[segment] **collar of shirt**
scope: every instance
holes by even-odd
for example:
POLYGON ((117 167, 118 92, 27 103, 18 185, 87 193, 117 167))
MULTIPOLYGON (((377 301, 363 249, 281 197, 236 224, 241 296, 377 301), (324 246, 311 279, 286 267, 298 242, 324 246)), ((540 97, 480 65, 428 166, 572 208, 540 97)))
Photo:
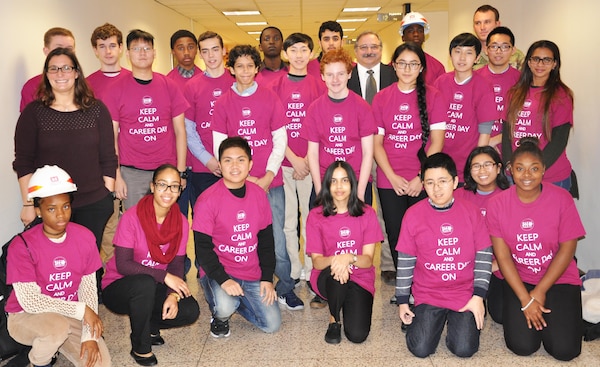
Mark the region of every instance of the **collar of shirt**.
POLYGON ((377 91, 381 90, 380 89, 380 69, 381 63, 377 63, 372 69, 368 69, 358 63, 356 64, 357 70, 358 75, 361 88, 361 94, 365 99, 366 92, 366 88, 368 75, 367 70, 373 70, 373 76, 375 79, 377 87, 377 91))
POLYGON ((188 79, 194 76, 195 71, 195 67, 189 70, 184 69, 181 65, 177 65, 177 69, 179 73, 184 79, 188 79))
POLYGON ((237 88, 237 82, 234 82, 231 87, 231 88, 236 94, 240 96, 245 97, 249 96, 255 93, 258 87, 258 82, 254 81, 252 86, 240 93, 237 88))

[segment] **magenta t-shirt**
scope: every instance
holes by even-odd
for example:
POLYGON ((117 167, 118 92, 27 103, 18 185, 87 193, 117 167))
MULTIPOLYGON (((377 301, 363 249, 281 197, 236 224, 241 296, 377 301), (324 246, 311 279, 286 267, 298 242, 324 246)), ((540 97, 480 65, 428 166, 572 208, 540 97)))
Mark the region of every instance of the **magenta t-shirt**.
MULTIPOLYGON (((580 238, 586 234, 573 199, 569 192, 552 184, 544 184, 540 195, 533 203, 524 203, 518 198, 515 185, 490 200, 486 218, 491 236, 502 238, 509 248, 518 273, 523 282, 536 285, 546 273, 562 242, 580 238)), ((577 266, 573 258, 568 267, 554 284, 564 284, 581 285, 577 266)))
MULTIPOLYGON (((113 240, 113 244, 120 247, 133 249, 133 261, 150 268, 162 270, 167 270, 169 263, 161 263, 153 260, 150 254, 146 235, 141 225, 140 220, 137 214, 137 204, 125 212, 120 219, 113 240)), ((106 265, 106 269, 105 274, 102 280, 102 288, 104 289, 113 282, 124 277, 118 271, 116 265, 116 258, 114 255, 106 265)), ((189 224, 185 216, 181 213, 182 221, 182 235, 181 239, 176 256, 184 256, 186 252, 189 233, 189 224)), ((160 246, 163 255, 172 244, 168 243, 160 246)), ((160 228, 160 224, 156 224, 160 228)))
POLYGON ((474 73, 468 82, 461 85, 456 83, 454 79, 454 72, 450 72, 441 76, 436 80, 435 85, 444 98, 447 120, 444 145, 442 151, 452 157, 456 164, 459 179, 462 183, 464 175, 464 169, 467 158, 470 153, 477 145, 480 134, 478 128, 481 123, 496 121, 499 117, 494 100, 493 88, 489 82, 479 75, 474 73))
POLYGON ((432 56, 425 52, 426 65, 426 70, 424 76, 424 78, 426 85, 431 85, 433 86, 438 77, 446 73, 445 69, 442 63, 432 56))
POLYGON ((266 193, 256 184, 246 181, 246 192, 244 198, 239 198, 232 194, 221 179, 201 194, 195 203, 192 230, 211 236, 214 246, 214 251, 227 274, 238 279, 250 281, 260 281, 262 276, 257 249, 259 232, 269 226, 272 222, 271 210, 266 193))
POLYGON ((39 86, 43 79, 41 74, 40 74, 33 77, 26 82, 23 86, 21 91, 20 112, 22 112, 28 104, 37 99, 37 90, 39 86))
MULTIPOLYGON (((257 89, 251 96, 240 96, 230 88, 216 103, 212 123, 213 130, 231 137, 240 136, 247 139, 252 151, 253 166, 250 172, 250 176, 261 177, 266 174, 268 159, 273 150, 273 142, 272 133, 286 125, 285 113, 278 96, 266 87, 259 85, 257 89)), ((283 177, 279 169, 270 186, 272 188, 283 185, 283 177)))
MULTIPOLYGON (((324 84, 308 74, 302 79, 298 81, 292 81, 285 73, 279 78, 274 80, 268 87, 280 98, 284 108, 286 119, 286 129, 288 137, 288 147, 299 157, 306 157, 308 144, 307 140, 300 137, 300 131, 306 116, 306 112, 311 103, 326 92, 324 84)), ((288 159, 284 158, 282 166, 290 167, 292 166, 288 159)))
POLYGON ((146 170, 153 170, 162 164, 167 163, 177 165, 177 158, 176 143, 173 122, 173 118, 184 113, 189 106, 181 91, 173 81, 158 73, 153 73, 152 81, 146 85, 140 84, 133 77, 120 79, 113 86, 113 92, 106 97, 106 104, 114 121, 119 123, 118 143, 120 164, 146 170))
MULTIPOLYGON (((544 135, 542 126, 543 114, 543 106, 540 105, 540 99, 544 88, 531 87, 524 102, 523 108, 519 111, 513 134, 513 141, 512 152, 518 147, 519 139, 526 136, 536 136, 539 140, 539 146, 542 151, 549 142, 544 135)), ((573 102, 564 89, 560 88, 555 95, 550 107, 549 118, 551 129, 563 125, 567 123, 573 126, 573 102)), ((551 182, 559 182, 569 177, 572 169, 571 164, 566 155, 566 150, 563 150, 556 162, 546 169, 544 177, 544 181, 551 182)))
POLYGON ((114 92, 113 86, 117 81, 131 77, 131 71, 123 68, 121 68, 119 74, 113 77, 106 76, 101 70, 98 70, 87 77, 86 80, 88 84, 93 91, 95 98, 102 100, 106 104, 105 100, 107 99, 110 94, 114 92))
POLYGON ((288 75, 288 66, 284 66, 284 67, 275 71, 264 68, 256 74, 255 80, 258 84, 266 87, 282 76, 288 75))
MULTIPOLYGON (((315 253, 328 257, 340 254, 351 253, 357 255, 363 254, 363 245, 374 244, 383 240, 383 235, 373 208, 365 204, 363 215, 356 217, 350 216, 348 212, 327 217, 323 216, 322 205, 311 210, 307 218, 306 231, 306 251, 308 255, 315 253)), ((359 268, 350 264, 352 272, 349 279, 374 295, 375 289, 375 267, 365 268, 359 268)), ((317 286, 317 280, 321 271, 313 268, 310 279, 314 291, 320 294, 317 286)))
MULTIPOLYGON (((396 83, 385 88, 375 95, 372 105, 373 114, 378 128, 379 135, 383 135, 383 147, 387 155, 390 164, 396 174, 410 180, 418 175, 421 165, 417 154, 422 145, 422 130, 416 90, 406 93, 399 90, 396 83)), ((445 121, 445 107, 437 89, 427 86, 426 96, 429 125, 445 121)), ((392 185, 381 168, 377 165, 377 188, 391 189, 392 185)))
POLYGON ((473 72, 482 76, 492 84, 496 107, 499 117, 494 124, 491 135, 492 137, 502 133, 502 124, 506 119, 507 108, 508 106, 507 94, 510 88, 514 86, 520 77, 520 72, 516 69, 509 66, 505 72, 498 74, 492 73, 488 66, 485 66, 473 72))
MULTIPOLYGON (((197 131, 206 150, 212 155, 213 151, 213 140, 211 123, 216 101, 230 89, 235 80, 227 70, 221 76, 214 78, 207 76, 203 74, 187 83, 184 90, 184 93, 190 105, 188 109, 185 113, 185 118, 195 122, 197 131)), ((192 155, 188 160, 193 172, 206 173, 211 173, 209 169, 196 158, 192 155)))
MULTIPOLYGON (((22 234, 27 243, 28 249, 18 235, 10 244, 7 261, 7 284, 33 282, 39 286, 42 294, 50 297, 68 301, 79 301, 78 292, 82 277, 96 272, 102 265, 94 235, 86 227, 73 223, 68 223, 66 229, 66 237, 63 243, 54 243, 44 235, 43 224, 38 225, 22 234)), ((23 311, 16 297, 15 292, 11 292, 5 307, 6 312, 14 313, 23 311)))
POLYGON ((351 165, 355 172, 357 177, 360 177, 360 169, 362 161, 362 153, 361 138, 374 135, 377 131, 371 108, 365 100, 356 93, 350 93, 342 102, 333 102, 328 95, 324 94, 312 103, 307 112, 306 118, 301 130, 301 136, 311 142, 319 143, 319 154, 320 174, 322 180, 327 168, 332 163, 336 161, 345 161, 351 165))
POLYGON ((175 82, 179 89, 182 91, 184 90, 186 84, 202 75, 203 71, 198 67, 194 64, 194 74, 189 78, 185 78, 181 75, 176 67, 169 72, 166 76, 166 77, 175 82))
POLYGON ((425 304, 457 311, 463 307, 473 297, 475 260, 477 252, 491 246, 491 242, 484 219, 477 208, 471 203, 456 197, 454 203, 448 211, 439 211, 433 208, 428 200, 422 200, 408 209, 403 219, 398 242, 396 247, 397 251, 411 255, 417 258, 413 276, 412 291, 415 301, 415 305, 425 304))

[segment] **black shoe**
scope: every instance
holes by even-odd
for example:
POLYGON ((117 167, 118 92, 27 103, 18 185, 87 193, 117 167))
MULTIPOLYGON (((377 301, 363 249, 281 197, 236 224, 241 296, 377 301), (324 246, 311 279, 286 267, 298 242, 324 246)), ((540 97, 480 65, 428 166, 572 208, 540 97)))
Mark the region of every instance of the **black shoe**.
POLYGON ((139 356, 132 350, 131 349, 130 354, 134 359, 136 363, 142 366, 153 366, 158 364, 157 360, 155 355, 154 354, 150 355, 152 356, 146 357, 139 356))
POLYGON ((230 336, 230 332, 228 320, 222 321, 218 319, 213 317, 211 321, 211 335, 215 338, 223 338, 228 337, 230 336))
POLYGON ((339 344, 341 341, 341 324, 337 322, 334 322, 329 324, 327 331, 325 335, 325 341, 330 344, 339 344))
POLYGON ((154 335, 151 334, 151 343, 153 346, 157 346, 164 345, 165 343, 164 339, 162 338, 160 334, 154 335))
POLYGON ((402 321, 401 323, 401 331, 404 333, 406 333, 408 326, 408 325, 403 323, 402 321))
POLYGON ((381 273, 381 277, 382 277, 385 284, 391 285, 395 285, 396 279, 396 272, 392 271, 382 271, 381 273))
POLYGON ((318 295, 316 295, 311 299, 310 303, 310 307, 313 309, 319 309, 323 308, 327 306, 327 301, 318 295))

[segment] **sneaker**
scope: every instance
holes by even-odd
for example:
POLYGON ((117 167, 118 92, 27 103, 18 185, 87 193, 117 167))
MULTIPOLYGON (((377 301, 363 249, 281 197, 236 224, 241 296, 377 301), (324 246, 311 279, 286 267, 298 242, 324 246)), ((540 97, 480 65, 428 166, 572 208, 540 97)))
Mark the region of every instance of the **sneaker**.
POLYGON ((341 341, 341 324, 337 322, 334 322, 329 324, 327 331, 325 335, 325 341, 330 344, 339 344, 341 341))
POLYGON ((230 336, 230 332, 228 320, 222 321, 218 319, 212 317, 211 322, 211 335, 216 338, 222 338, 230 336))
POLYGON ((294 283, 295 283, 294 287, 297 288, 301 286, 302 285, 300 279, 294 279, 294 283))
POLYGON ((397 299, 395 295, 393 295, 390 299, 389 303, 390 301, 390 305, 391 304, 397 305, 397 299))
POLYGON ((300 310, 304 309, 304 304, 302 300, 300 300, 292 290, 286 294, 282 296, 279 296, 278 299, 279 303, 286 306, 289 310, 300 310))
POLYGON ((327 301, 318 295, 314 294, 316 295, 311 299, 310 303, 310 307, 313 309, 321 309, 327 306, 327 301))

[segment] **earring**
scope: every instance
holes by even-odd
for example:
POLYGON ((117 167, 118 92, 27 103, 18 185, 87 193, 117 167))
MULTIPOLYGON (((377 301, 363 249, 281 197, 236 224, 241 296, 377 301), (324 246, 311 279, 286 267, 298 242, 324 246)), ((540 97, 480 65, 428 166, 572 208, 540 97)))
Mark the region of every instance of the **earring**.
POLYGON ((41 215, 37 215, 38 218, 41 218, 41 215))

